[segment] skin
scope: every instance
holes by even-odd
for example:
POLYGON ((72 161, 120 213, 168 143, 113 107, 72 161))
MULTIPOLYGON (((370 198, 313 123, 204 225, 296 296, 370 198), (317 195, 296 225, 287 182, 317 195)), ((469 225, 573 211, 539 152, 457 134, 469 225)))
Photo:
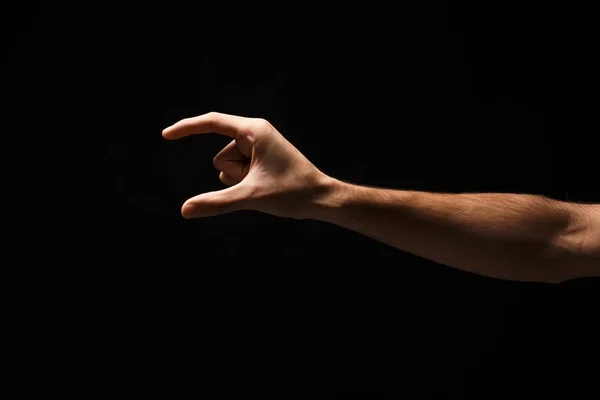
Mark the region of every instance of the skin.
POLYGON ((558 201, 541 196, 505 193, 462 193, 454 194, 396 190, 355 185, 328 176, 314 165, 266 120, 212 112, 197 117, 184 119, 165 129, 162 134, 165 139, 178 139, 192 134, 217 133, 231 137, 232 141, 214 157, 213 164, 220 171, 219 178, 228 188, 198 195, 187 200, 182 207, 182 215, 186 218, 208 217, 239 210, 253 210, 281 217, 322 220, 355 231, 399 249, 454 268, 495 278, 511 280, 557 283, 576 278, 600 276, 600 204, 580 204, 558 201))

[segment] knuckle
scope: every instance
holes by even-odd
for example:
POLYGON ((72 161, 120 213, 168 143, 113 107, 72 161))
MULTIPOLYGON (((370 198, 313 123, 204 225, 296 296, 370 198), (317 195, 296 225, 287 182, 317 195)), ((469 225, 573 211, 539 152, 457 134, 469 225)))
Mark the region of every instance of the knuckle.
POLYGON ((218 120, 219 122, 221 116, 220 113, 213 111, 209 112, 206 115, 207 120, 212 123, 218 123, 218 120))
POLYGON ((181 119, 177 124, 178 125, 182 128, 186 129, 189 128, 191 121, 191 119, 189 118, 183 118, 185 119, 181 119))
POLYGON ((271 123, 265 119, 263 118, 258 118, 254 120, 254 124, 255 128, 261 131, 267 131, 273 129, 273 127, 271 123))
POLYGON ((213 159, 213 166, 217 169, 221 170, 222 158, 218 153, 213 159))
POLYGON ((266 134, 269 134, 275 129, 272 124, 265 119, 261 118, 253 118, 243 131, 243 132, 247 139, 252 142, 258 138, 266 134))

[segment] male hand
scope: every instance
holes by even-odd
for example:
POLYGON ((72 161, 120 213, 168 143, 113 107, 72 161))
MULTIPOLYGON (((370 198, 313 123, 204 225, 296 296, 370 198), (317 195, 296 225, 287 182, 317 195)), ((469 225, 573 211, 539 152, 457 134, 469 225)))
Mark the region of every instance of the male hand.
POLYGON ((189 199, 182 205, 182 215, 186 218, 193 218, 213 216, 238 210, 254 210, 282 217, 289 217, 298 219, 309 218, 311 208, 326 191, 329 178, 315 166, 288 141, 266 120, 212 112, 192 118, 183 119, 162 131, 163 137, 170 140, 177 139, 193 134, 200 134, 213 132, 231 137, 232 141, 215 156, 213 164, 220 172, 219 177, 222 182, 230 187, 223 190, 203 193, 189 199))

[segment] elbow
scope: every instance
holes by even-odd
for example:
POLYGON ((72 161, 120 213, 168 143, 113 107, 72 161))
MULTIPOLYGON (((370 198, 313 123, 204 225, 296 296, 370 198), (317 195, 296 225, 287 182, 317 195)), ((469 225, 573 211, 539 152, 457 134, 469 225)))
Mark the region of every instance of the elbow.
POLYGON ((600 277, 600 205, 587 205, 583 207, 579 205, 574 205, 569 224, 562 232, 553 239, 551 246, 553 255, 549 264, 554 266, 548 270, 547 279, 548 283, 558 284, 578 278, 600 277))

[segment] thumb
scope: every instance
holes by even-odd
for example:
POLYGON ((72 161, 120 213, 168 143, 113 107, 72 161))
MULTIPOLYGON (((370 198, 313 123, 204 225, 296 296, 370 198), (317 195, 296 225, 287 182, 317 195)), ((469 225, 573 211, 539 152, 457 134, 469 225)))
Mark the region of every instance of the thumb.
POLYGON ((182 207, 182 215, 185 219, 208 217, 245 209, 251 196, 253 190, 248 186, 241 183, 223 190, 208 192, 192 197, 185 202, 182 207))

